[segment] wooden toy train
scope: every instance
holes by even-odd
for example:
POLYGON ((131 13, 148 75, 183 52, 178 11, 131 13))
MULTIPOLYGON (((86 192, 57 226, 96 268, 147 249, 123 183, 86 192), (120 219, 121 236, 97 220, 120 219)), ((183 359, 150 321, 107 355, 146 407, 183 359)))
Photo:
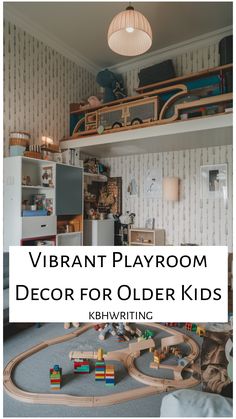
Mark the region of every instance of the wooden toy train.
POLYGON ((137 95, 121 99, 93 107, 82 107, 78 104, 71 104, 70 115, 70 139, 77 138, 86 135, 90 135, 106 133, 153 125, 167 124, 179 120, 184 120, 196 117, 209 116, 232 111, 232 104, 233 96, 225 84, 225 74, 232 70, 232 64, 221 66, 175 78, 142 87, 136 89, 137 95))

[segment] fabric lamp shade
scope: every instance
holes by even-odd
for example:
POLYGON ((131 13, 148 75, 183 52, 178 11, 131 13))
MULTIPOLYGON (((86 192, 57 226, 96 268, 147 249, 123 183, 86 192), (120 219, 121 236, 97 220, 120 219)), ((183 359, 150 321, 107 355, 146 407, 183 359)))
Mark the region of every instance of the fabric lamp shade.
POLYGON ((125 11, 121 12, 113 18, 108 31, 108 44, 111 49, 118 54, 126 56, 135 56, 140 55, 147 51, 151 47, 152 43, 152 32, 151 27, 146 17, 139 12, 135 10, 131 7, 128 7, 125 11))
POLYGON ((179 179, 176 177, 165 177, 163 180, 163 184, 164 198, 169 201, 178 201, 179 197, 179 179))

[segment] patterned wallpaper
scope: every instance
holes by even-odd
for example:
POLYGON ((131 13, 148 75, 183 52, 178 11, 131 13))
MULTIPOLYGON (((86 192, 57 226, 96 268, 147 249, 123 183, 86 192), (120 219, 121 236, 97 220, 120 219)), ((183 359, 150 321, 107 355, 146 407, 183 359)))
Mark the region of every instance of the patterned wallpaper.
MULTIPOLYGON (((219 65, 219 46, 218 42, 209 43, 209 45, 204 47, 194 49, 178 55, 176 56, 173 50, 169 57, 161 58, 158 56, 153 58, 148 65, 149 66, 158 63, 167 59, 172 59, 177 76, 178 76, 198 71, 219 65)), ((129 95, 137 94, 134 90, 139 84, 138 73, 140 69, 147 66, 146 64, 144 67, 140 61, 140 65, 122 73, 123 75, 125 84, 127 87, 129 95)))
MULTIPOLYGON (((228 163, 228 173, 232 174, 232 146, 220 146, 222 147, 202 148, 189 150, 118 157, 103 159, 103 161, 111 166, 111 176, 123 176, 123 213, 128 210, 136 213, 136 226, 143 227, 147 218, 155 218, 156 228, 165 228, 167 243, 177 245, 183 242, 188 242, 207 245, 227 244, 232 251, 232 176, 229 176, 228 189, 228 202, 226 206, 220 201, 212 200, 201 201, 199 189, 199 173, 201 164, 228 163), (176 176, 180 178, 180 202, 168 202, 162 199, 145 199, 143 191, 144 176, 148 169, 161 166, 162 176, 176 176), (136 179, 139 189, 139 197, 130 197, 127 192, 128 185, 132 178, 136 179)), ((36 144, 42 135, 51 136, 56 142, 69 132, 69 104, 96 93, 97 89, 94 75, 11 23, 4 21, 4 133, 5 155, 8 155, 8 142, 9 132, 13 130, 23 130, 30 131, 33 140, 36 144)), ((178 75, 184 74, 219 65, 218 42, 209 41, 209 45, 166 58, 172 58, 178 75)), ((134 94, 133 89, 138 86, 138 71, 142 66, 141 64, 123 73, 126 84, 129 88, 129 94, 134 94)), ((153 57, 153 64, 164 60, 153 57)))
POLYGON ((182 243, 194 243, 200 245, 228 245, 231 252, 232 249, 232 146, 217 146, 219 147, 201 148, 188 150, 158 153, 116 157, 103 159, 103 163, 111 166, 111 176, 123 176, 123 213, 130 211, 136 213, 135 227, 144 227, 147 218, 155 218, 155 228, 165 228, 167 244, 178 245, 182 243), (226 206, 222 200, 207 199, 203 201, 200 196, 200 165, 217 164, 219 163, 227 163, 229 176, 228 183, 228 201, 226 206), (147 171, 156 167, 161 167, 162 176, 177 176, 180 180, 180 199, 176 202, 167 201, 163 199, 144 198, 144 181, 147 171), (135 178, 138 188, 138 197, 130 196, 127 191, 131 179, 135 178))
POLYGON ((38 143, 42 135, 51 137, 56 141, 69 134, 69 104, 73 102, 78 102, 80 99, 85 98, 96 92, 96 86, 95 77, 84 68, 79 66, 13 24, 5 21, 4 24, 4 139, 5 147, 4 154, 8 155, 8 142, 9 132, 13 130, 25 130, 30 132, 34 143, 38 143))

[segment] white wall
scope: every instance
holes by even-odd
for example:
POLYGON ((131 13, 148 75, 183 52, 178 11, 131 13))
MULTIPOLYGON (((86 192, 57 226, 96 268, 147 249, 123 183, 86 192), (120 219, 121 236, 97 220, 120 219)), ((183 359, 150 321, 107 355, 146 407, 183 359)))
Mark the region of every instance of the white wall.
POLYGON ((111 166, 111 176, 122 176, 123 182, 123 213, 130 211, 136 213, 135 226, 144 227, 147 218, 155 218, 156 228, 164 228, 166 232, 166 238, 167 244, 179 245, 183 243, 195 243, 199 245, 228 245, 232 252, 232 146, 218 146, 220 147, 201 148, 189 150, 116 157, 103 159, 103 163, 111 166), (209 200, 201 201, 200 196, 200 165, 217 164, 219 163, 227 163, 229 176, 228 189, 228 202, 226 208, 222 200, 209 200), (144 199, 144 179, 147 169, 161 167, 163 176, 177 176, 180 180, 180 200, 176 202, 165 201, 164 199, 144 199), (130 197, 127 191, 128 185, 132 178, 135 178, 139 188, 139 197, 130 197))
POLYGON ((55 142, 61 139, 64 135, 69 136, 69 104, 96 93, 96 88, 95 76, 81 66, 68 59, 50 47, 38 40, 10 22, 4 21, 4 133, 5 155, 8 155, 8 144, 9 132, 15 130, 25 130, 30 132, 32 137, 32 143, 38 143, 42 135, 51 136, 55 142))

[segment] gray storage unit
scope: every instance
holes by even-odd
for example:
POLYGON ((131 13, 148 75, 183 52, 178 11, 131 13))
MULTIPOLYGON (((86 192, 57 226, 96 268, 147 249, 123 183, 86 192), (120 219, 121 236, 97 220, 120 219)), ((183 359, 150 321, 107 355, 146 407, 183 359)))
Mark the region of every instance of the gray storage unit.
POLYGON ((114 221, 112 220, 84 220, 84 245, 91 246, 113 246, 114 244, 114 221))
POLYGON ((82 214, 83 210, 83 194, 82 187, 83 183, 82 179, 83 175, 83 169, 81 168, 60 164, 56 164, 56 186, 57 184, 56 193, 56 215, 78 215, 82 214))

